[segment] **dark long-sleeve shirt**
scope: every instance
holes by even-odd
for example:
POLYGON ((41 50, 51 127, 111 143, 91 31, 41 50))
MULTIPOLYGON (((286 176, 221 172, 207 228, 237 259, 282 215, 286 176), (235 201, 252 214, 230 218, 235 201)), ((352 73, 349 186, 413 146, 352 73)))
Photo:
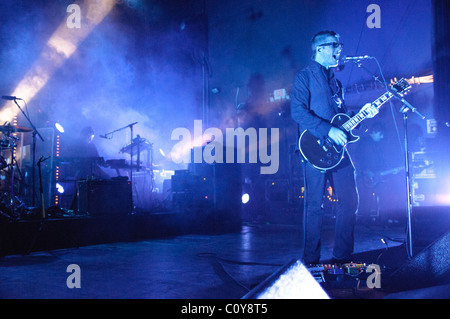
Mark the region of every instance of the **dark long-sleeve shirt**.
POLYGON ((299 133, 306 129, 316 136, 324 139, 327 135, 332 126, 330 122, 334 115, 338 113, 348 113, 343 101, 343 95, 342 84, 336 78, 332 69, 326 69, 316 61, 312 61, 305 69, 298 72, 294 81, 291 94, 291 116, 299 124, 299 133))

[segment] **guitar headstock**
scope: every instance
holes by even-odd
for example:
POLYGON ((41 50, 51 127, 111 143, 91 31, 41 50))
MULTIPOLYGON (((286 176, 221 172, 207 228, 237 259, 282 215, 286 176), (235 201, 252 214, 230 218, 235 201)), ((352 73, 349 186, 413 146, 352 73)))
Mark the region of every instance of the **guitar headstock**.
POLYGON ((405 78, 403 78, 401 79, 395 83, 392 84, 391 87, 395 92, 402 95, 406 93, 410 90, 411 86, 405 78))

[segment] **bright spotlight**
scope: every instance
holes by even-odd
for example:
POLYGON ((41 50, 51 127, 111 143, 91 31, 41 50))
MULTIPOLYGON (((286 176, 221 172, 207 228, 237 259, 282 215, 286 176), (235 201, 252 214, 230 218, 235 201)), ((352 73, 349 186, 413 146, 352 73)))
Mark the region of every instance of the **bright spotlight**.
POLYGON ((250 197, 248 193, 246 193, 242 195, 242 203, 245 204, 249 202, 250 197))
POLYGON ((63 194, 64 192, 64 188, 61 184, 57 183, 56 184, 56 188, 58 192, 58 193, 63 194))
POLYGON ((64 133, 64 129, 62 125, 58 123, 55 123, 55 126, 57 130, 61 133, 64 133))

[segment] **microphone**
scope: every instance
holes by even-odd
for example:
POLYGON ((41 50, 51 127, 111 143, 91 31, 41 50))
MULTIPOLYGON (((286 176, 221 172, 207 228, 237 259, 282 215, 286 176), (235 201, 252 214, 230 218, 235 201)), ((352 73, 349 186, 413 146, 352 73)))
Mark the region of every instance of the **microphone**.
POLYGON ((108 139, 109 138, 105 135, 99 135, 100 138, 108 139))
POLYGON ((3 96, 0 98, 7 100, 21 100, 21 99, 14 96, 3 96))
POLYGON ((362 56, 345 56, 340 60, 344 62, 344 63, 352 61, 357 61, 361 60, 372 59, 373 57, 366 55, 362 56))

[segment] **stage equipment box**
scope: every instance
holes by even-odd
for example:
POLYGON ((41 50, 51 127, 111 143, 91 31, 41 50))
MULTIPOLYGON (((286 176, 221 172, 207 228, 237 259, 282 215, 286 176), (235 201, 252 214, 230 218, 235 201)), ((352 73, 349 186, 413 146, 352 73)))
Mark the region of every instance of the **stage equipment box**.
POLYGON ((99 180, 88 180, 78 182, 78 188, 77 192, 78 196, 78 214, 87 214, 93 216, 108 216, 113 215, 115 216, 131 214, 133 207, 131 183, 129 181, 99 180))

